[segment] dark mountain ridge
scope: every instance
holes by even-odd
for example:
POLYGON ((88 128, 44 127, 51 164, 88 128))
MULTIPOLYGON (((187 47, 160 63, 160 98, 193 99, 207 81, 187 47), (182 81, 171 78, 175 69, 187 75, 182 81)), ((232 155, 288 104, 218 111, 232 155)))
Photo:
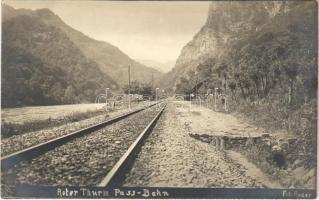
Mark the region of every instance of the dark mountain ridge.
POLYGON ((15 9, 9 6, 3 5, 2 26, 2 84, 3 88, 2 93, 2 107, 32 105, 41 105, 71 103, 90 102, 94 101, 97 95, 104 92, 106 87, 110 88, 114 91, 120 91, 123 85, 127 84, 128 75, 127 71, 128 65, 131 65, 131 81, 137 80, 141 82, 150 82, 153 73, 154 78, 158 77, 161 73, 153 69, 140 64, 130 58, 116 47, 108 43, 92 39, 67 25, 56 15, 48 9, 31 10, 25 9, 15 9), (26 59, 17 59, 17 57, 26 59), (14 91, 10 88, 16 88, 14 91))
POLYGON ((104 87, 112 87, 118 90, 118 85, 110 78, 102 73, 97 64, 87 59, 68 37, 65 33, 54 27, 44 23, 37 17, 25 15, 18 15, 3 22, 2 27, 2 93, 2 106, 40 105, 68 103, 91 102, 95 100, 95 96, 104 91, 104 87))
POLYGON ((69 38, 82 52, 87 58, 92 60, 97 63, 100 69, 106 74, 111 77, 121 86, 127 84, 128 77, 127 70, 128 66, 131 65, 131 80, 136 80, 140 82, 149 83, 151 80, 152 74, 155 79, 161 75, 162 73, 155 69, 151 68, 139 63, 132 59, 124 53, 118 48, 106 42, 93 39, 74 29, 66 24, 56 15, 48 9, 40 9, 35 11, 24 9, 15 9, 12 8, 8 9, 4 9, 4 15, 8 15, 3 19, 5 20, 18 15, 28 15, 40 17, 43 22, 50 25, 55 27, 63 31, 69 38))

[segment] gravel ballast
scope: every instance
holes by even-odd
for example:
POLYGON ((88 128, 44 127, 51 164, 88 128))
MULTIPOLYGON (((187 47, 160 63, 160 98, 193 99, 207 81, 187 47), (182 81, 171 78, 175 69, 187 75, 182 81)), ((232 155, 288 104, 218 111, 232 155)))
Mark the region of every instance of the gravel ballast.
POLYGON ((229 157, 225 151, 219 149, 212 145, 190 137, 191 130, 188 125, 182 122, 186 120, 180 120, 180 118, 187 117, 192 114, 186 109, 182 111, 182 107, 172 103, 169 103, 150 136, 148 137, 131 170, 127 175, 123 185, 131 187, 190 187, 225 188, 264 188, 266 184, 263 177, 257 176, 255 172, 235 161, 229 157))
POLYGON ((93 186, 99 183, 118 160, 152 119, 154 118, 158 111, 153 106, 151 109, 147 109, 131 116, 112 125, 90 134, 74 140, 51 151, 50 151, 39 157, 34 159, 29 163, 23 163, 2 175, 3 181, 10 185, 21 184, 38 185, 61 186, 93 186))
MULTIPOLYGON (((41 130, 27 133, 20 135, 16 135, 9 138, 3 139, 1 141, 1 157, 15 152, 38 144, 70 133, 99 123, 104 121, 112 117, 129 112, 130 111, 126 109, 119 110, 110 112, 94 117, 76 122, 71 123, 41 130)), ((146 103, 140 105, 146 106, 146 103)), ((133 108, 136 109, 138 108, 133 108)))

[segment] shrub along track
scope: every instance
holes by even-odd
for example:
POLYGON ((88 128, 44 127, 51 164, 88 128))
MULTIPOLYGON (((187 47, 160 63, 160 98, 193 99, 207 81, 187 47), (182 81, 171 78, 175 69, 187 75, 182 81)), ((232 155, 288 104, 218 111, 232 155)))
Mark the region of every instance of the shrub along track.
POLYGON ((159 111, 154 107, 142 111, 128 117, 124 120, 117 122, 112 125, 94 132, 88 135, 81 137, 44 154, 34 159, 30 162, 23 162, 2 174, 3 182, 7 186, 13 186, 19 184, 61 186, 92 186, 97 185, 110 170, 142 131, 159 111))

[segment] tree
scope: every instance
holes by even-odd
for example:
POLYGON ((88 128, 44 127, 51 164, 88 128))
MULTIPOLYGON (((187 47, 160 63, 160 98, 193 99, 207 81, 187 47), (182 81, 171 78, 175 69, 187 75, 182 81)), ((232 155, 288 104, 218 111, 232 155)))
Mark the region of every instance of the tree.
POLYGON ((290 63, 287 67, 286 65, 284 69, 285 71, 289 81, 289 88, 288 93, 289 91, 288 97, 289 95, 288 104, 291 105, 293 100, 294 86, 295 81, 298 73, 297 74, 298 70, 298 66, 294 63, 290 63))
POLYGON ((230 82, 228 85, 228 86, 232 93, 232 95, 233 97, 236 89, 236 83, 234 82, 230 82))
POLYGON ((69 85, 65 91, 64 98, 64 102, 69 103, 75 103, 76 101, 76 92, 72 85, 69 85))
POLYGON ((51 97, 55 100, 55 103, 59 103, 63 102, 63 98, 65 93, 64 88, 63 88, 61 83, 59 82, 55 83, 54 83, 50 90, 51 97))
POLYGON ((125 94, 129 94, 129 91, 132 94, 138 94, 148 96, 152 95, 152 89, 151 85, 145 83, 141 83, 137 81, 132 81, 129 88, 129 85, 125 85, 123 88, 125 94))

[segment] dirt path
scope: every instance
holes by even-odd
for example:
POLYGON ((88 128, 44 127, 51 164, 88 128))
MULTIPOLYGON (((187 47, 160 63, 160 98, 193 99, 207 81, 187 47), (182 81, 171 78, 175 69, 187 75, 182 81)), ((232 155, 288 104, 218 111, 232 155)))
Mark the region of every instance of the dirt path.
POLYGON ((177 110, 180 114, 179 120, 180 118, 181 123, 185 124, 190 127, 191 131, 195 133, 204 133, 209 135, 238 136, 259 136, 265 134, 265 130, 261 128, 255 127, 249 124, 244 121, 237 118, 232 115, 221 112, 216 112, 210 109, 196 105, 192 104, 191 106, 189 102, 181 102, 175 101, 174 104, 177 110))
MULTIPOLYGON (((170 102, 151 136, 146 142, 130 173, 127 177, 124 185, 129 186, 148 186, 159 187, 163 186, 170 187, 213 187, 246 188, 258 188, 265 187, 270 184, 265 182, 266 178, 257 170, 248 170, 249 166, 245 166, 238 162, 234 162, 228 154, 224 151, 217 149, 213 146, 195 139, 188 135, 193 131, 197 131, 195 127, 199 127, 200 131, 205 128, 207 124, 202 124, 208 122, 213 124, 213 120, 193 120, 192 115, 195 119, 202 114, 197 111, 189 112, 183 103, 170 102), (191 123, 201 123, 194 126, 191 123), (259 173, 257 177, 255 173, 259 173)), ((213 119, 214 113, 212 113, 209 119, 213 119)), ((216 119, 220 119, 219 115, 216 119)))

